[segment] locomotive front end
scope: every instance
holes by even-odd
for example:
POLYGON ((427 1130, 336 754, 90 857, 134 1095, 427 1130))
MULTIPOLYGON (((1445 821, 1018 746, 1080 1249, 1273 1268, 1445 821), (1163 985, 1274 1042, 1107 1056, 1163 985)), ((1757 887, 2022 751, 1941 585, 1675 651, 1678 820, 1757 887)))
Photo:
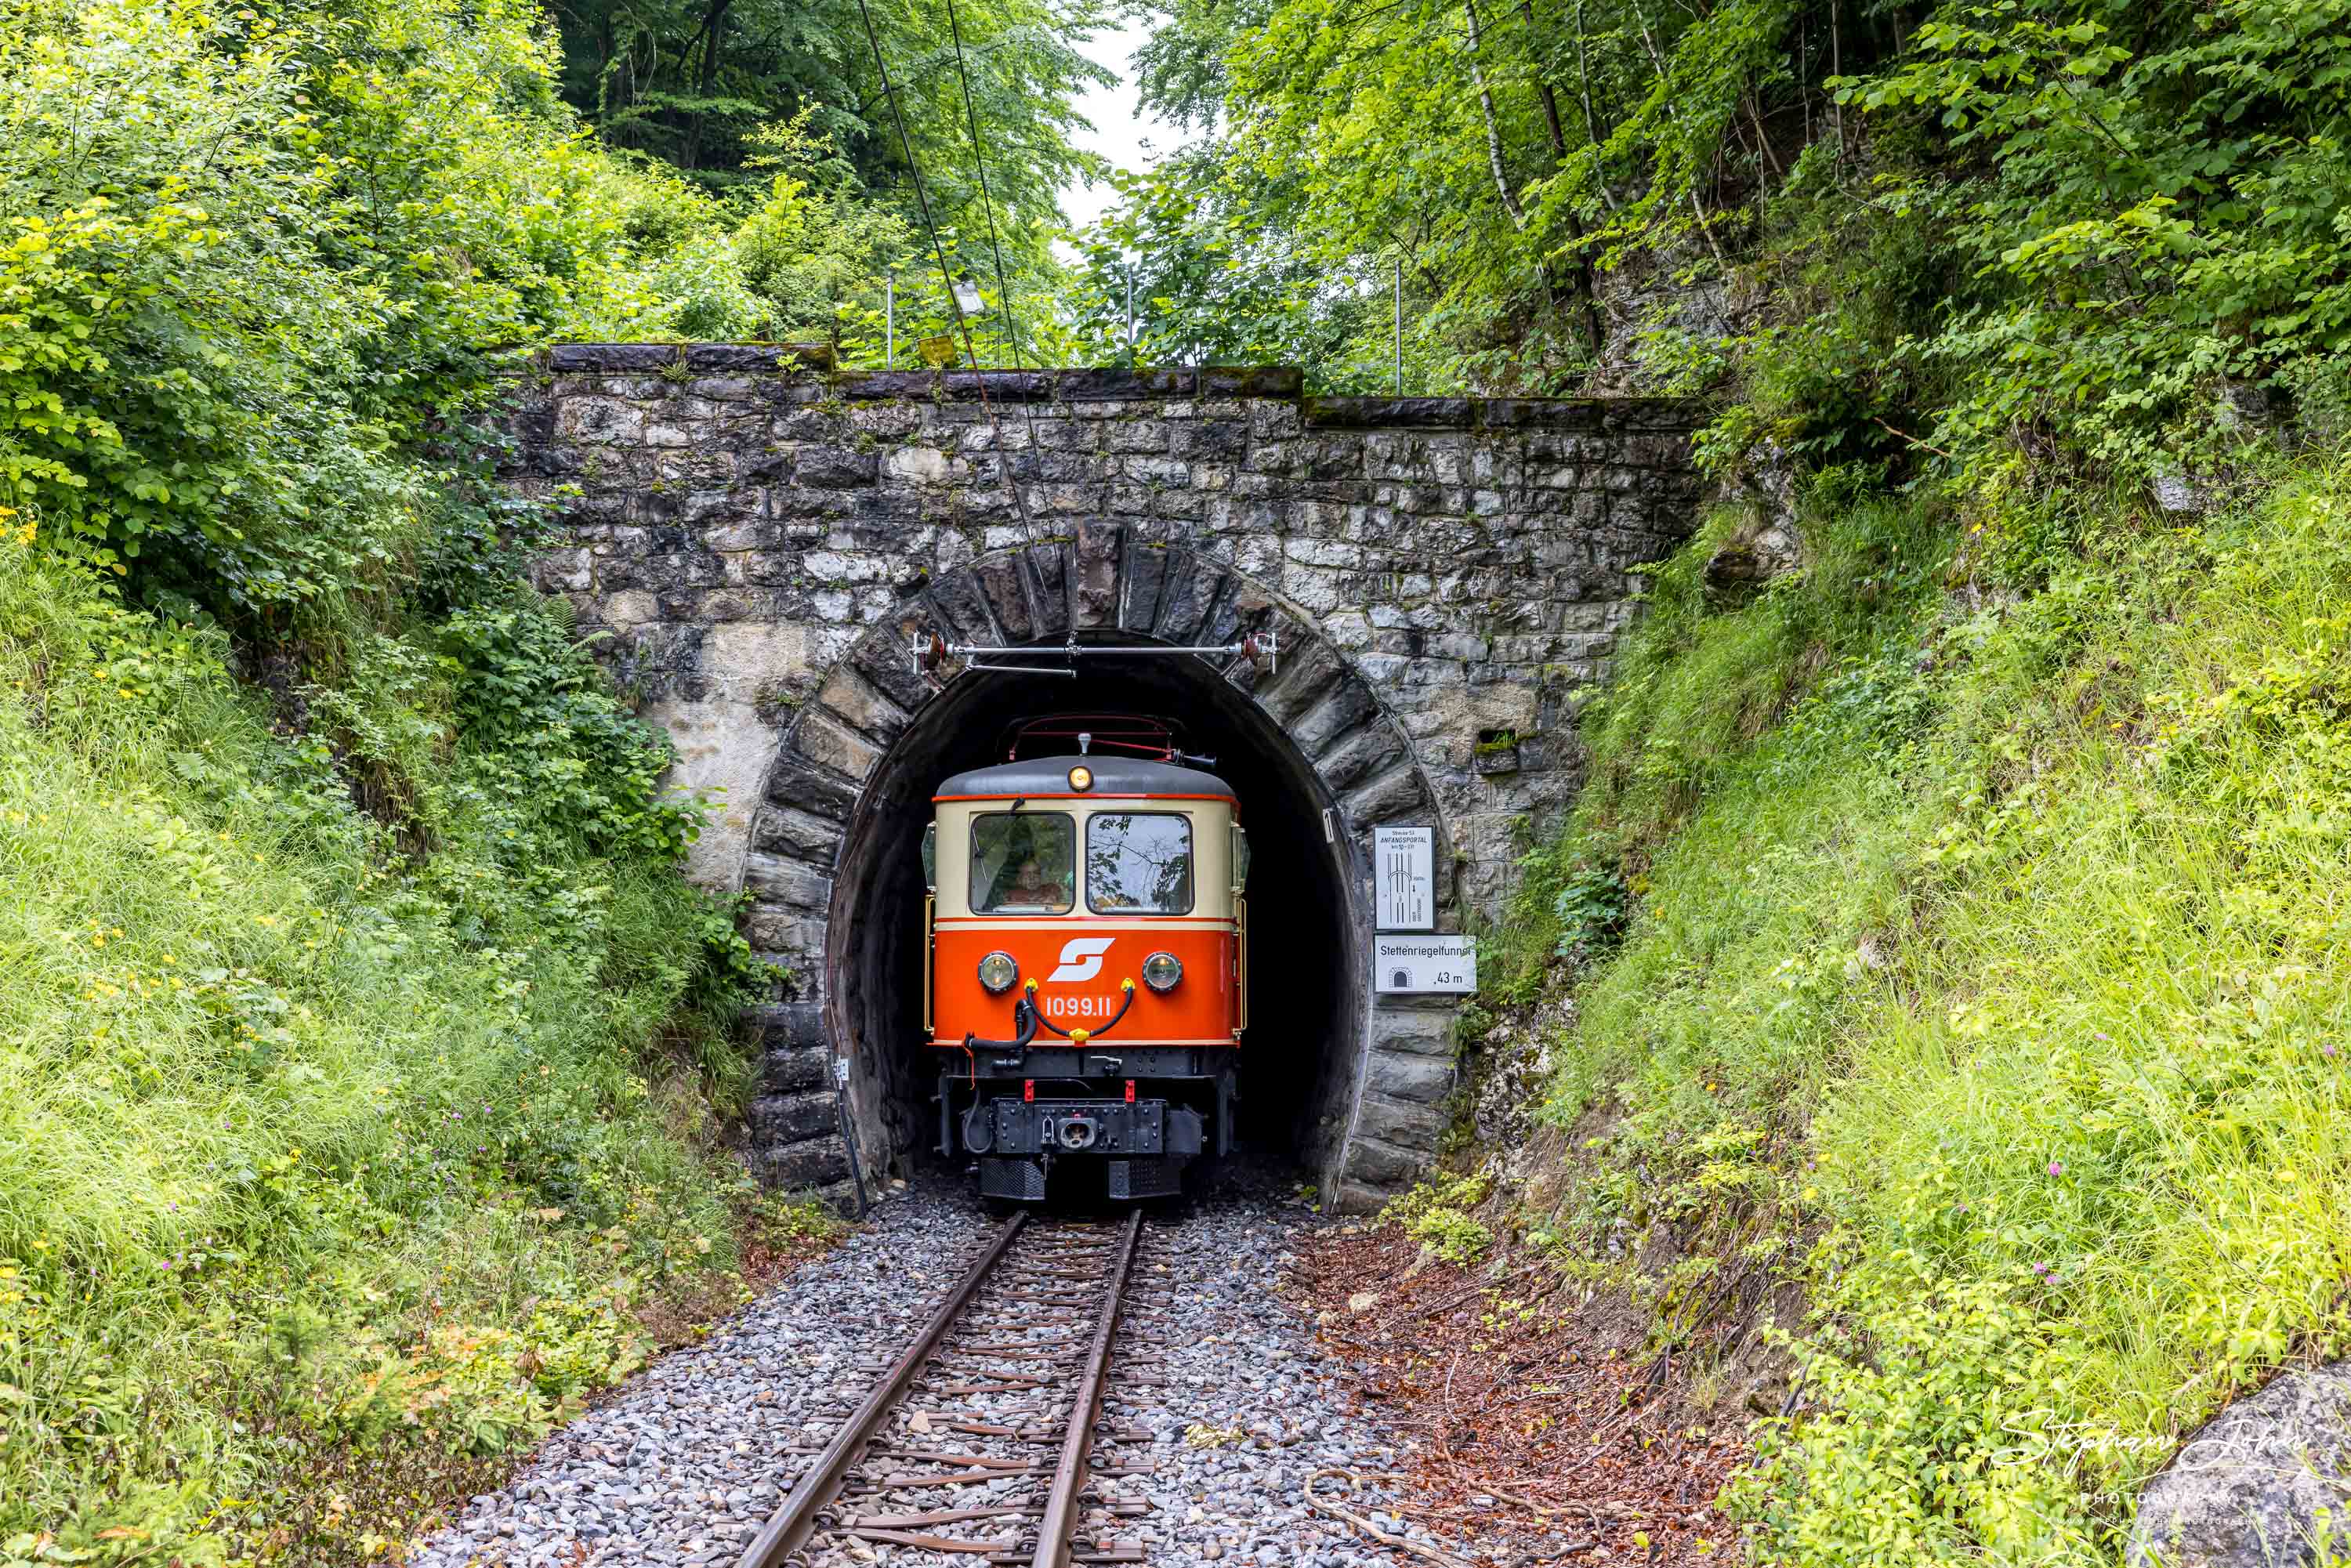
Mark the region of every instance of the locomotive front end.
POLYGON ((1214 775, 1169 762, 1080 755, 1042 758, 956 775, 939 787, 924 858, 929 884, 925 1013, 928 1047, 938 1055, 941 1153, 974 1161, 984 1195, 1019 1201, 1043 1199, 1050 1172, 1072 1161, 1098 1166, 1103 1197, 1118 1199, 1174 1194, 1189 1160, 1229 1148, 1235 1056, 1246 1020, 1246 841, 1231 789, 1214 775))

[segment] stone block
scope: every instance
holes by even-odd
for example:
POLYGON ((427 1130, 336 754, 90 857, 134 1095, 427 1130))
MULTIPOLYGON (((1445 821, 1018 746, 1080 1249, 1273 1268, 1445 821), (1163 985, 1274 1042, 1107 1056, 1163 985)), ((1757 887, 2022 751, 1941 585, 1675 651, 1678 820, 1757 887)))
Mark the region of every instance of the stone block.
POLYGON ((1191 396, 1196 384, 1195 372, 1186 368, 1125 369, 1068 369, 1051 373, 1053 396, 1059 401, 1072 402, 1095 402, 1191 396))
POLYGON ((1094 421, 1071 419, 1059 410, 1050 413, 1040 411, 1031 426, 1031 444, 1035 449, 1068 453, 1092 453, 1100 450, 1107 426, 1094 421))
POLYGON ((1315 766, 1316 774, 1334 794, 1339 794, 1366 778, 1390 767, 1405 757, 1405 746, 1393 728, 1375 716, 1360 724, 1337 741, 1315 766))
POLYGON ((557 402, 554 434, 560 440, 601 446, 629 445, 643 442, 646 426, 645 412, 631 404, 606 397, 565 397, 557 402))
POLYGON ((1038 632, 1019 557, 1008 552, 981 558, 972 568, 996 622, 1010 642, 1017 643, 1030 641, 1038 632))
POLYGON ((945 576, 935 584, 929 599, 943 622, 949 641, 971 644, 996 645, 998 636, 977 579, 973 573, 958 571, 945 576))
POLYGON ((673 344, 570 344, 556 346, 548 351, 548 369, 558 374, 590 372, 630 372, 656 374, 672 367, 679 360, 679 350, 673 344))
POLYGON ((1081 630, 1097 629, 1113 623, 1120 612, 1120 581, 1124 530, 1113 524, 1085 523, 1078 528, 1074 549, 1076 578, 1073 601, 1078 626, 1081 630))
POLYGON ((829 907, 833 889, 832 878, 820 867, 752 850, 744 859, 743 887, 762 901, 787 908, 821 913, 829 907))
POLYGON ((804 709, 790 731, 789 747, 799 755, 819 765, 853 779, 864 779, 880 758, 881 749, 819 708, 804 709))
POLYGON ((1306 400, 1303 415, 1309 427, 1410 429, 1466 429, 1474 423, 1473 399, 1457 398, 1353 396, 1350 397, 1318 397, 1306 400))
POLYGON ((1034 632, 1040 639, 1054 640, 1065 637, 1071 626, 1069 596, 1070 565, 1068 548, 1058 542, 1035 545, 1023 552, 1022 562, 1036 614, 1034 632))
POLYGON ((617 630, 626 630, 641 626, 654 620, 658 612, 656 602, 652 593, 636 589, 605 594, 597 603, 597 618, 606 625, 617 630))
POLYGON ((1119 455, 1165 455, 1169 451, 1173 439, 1173 425, 1166 420, 1142 419, 1109 424, 1104 430, 1103 449, 1109 453, 1119 455))
POLYGON ((1369 1030, 1372 1051, 1384 1055, 1411 1054, 1450 1061, 1455 1053, 1454 1021, 1458 1005, 1449 998, 1426 998, 1432 1005, 1407 1007, 1399 1005, 1401 998, 1385 998, 1370 1014, 1369 1030))
POLYGON ((968 474, 970 465, 943 451, 927 445, 908 445, 887 452, 880 457, 880 475, 885 482, 908 485, 944 485, 956 476, 959 468, 968 474))
POLYGON ((1434 1162, 1437 1133, 1406 1132, 1407 1145, 1403 1146, 1369 1134, 1359 1119, 1356 1135, 1349 1141, 1341 1162, 1342 1179, 1373 1188, 1395 1189, 1407 1184, 1434 1162))
POLYGON ((1599 399, 1488 399, 1480 402, 1478 423, 1488 430, 1538 429, 1548 431, 1599 430, 1604 419, 1604 406, 1599 399))
POLYGON ((765 855, 787 857, 811 866, 831 869, 838 854, 842 838, 841 823, 789 806, 770 803, 760 807, 753 816, 749 850, 765 855))
POLYGON ((770 1048, 762 1055, 760 1082, 771 1094, 783 1095, 801 1093, 826 1087, 829 1077, 829 1053, 820 1041, 810 1047, 770 1048))
POLYGON ((805 980, 821 966, 826 924, 820 912, 779 905, 754 904, 744 924, 745 935, 756 950, 768 954, 805 980))
POLYGON ((1197 372, 1197 394, 1200 398, 1286 400, 1296 400, 1302 392, 1302 371, 1296 367, 1202 367, 1197 372))
MULTIPOLYGON (((792 1189, 822 1186, 849 1179, 851 1172, 846 1147, 836 1130, 797 1143, 762 1147, 755 1161, 762 1183, 774 1189, 792 1189)), ((755 1136, 762 1130, 754 1123, 755 1136)))
POLYGON ((1278 725, 1286 726, 1311 707, 1344 673, 1343 658, 1327 643, 1318 639, 1282 651, 1278 671, 1258 685, 1256 698, 1278 725))
POLYGON ((810 814, 845 822, 855 804, 857 792, 854 783, 832 775, 789 745, 778 754, 769 774, 766 792, 769 804, 797 808, 810 814))
POLYGON ((1171 552, 1155 544, 1131 538, 1121 576, 1120 601, 1117 624, 1122 630, 1147 635, 1155 624, 1161 593, 1171 565, 1171 552))
POLYGON ((1183 422, 1173 425, 1168 448, 1175 455, 1191 461, 1194 482, 1199 484, 1214 465, 1228 466, 1242 461, 1248 452, 1250 437, 1249 427, 1244 419, 1226 418, 1183 422))
POLYGON ((1453 1087, 1456 1075, 1451 1061, 1439 1058, 1374 1050, 1366 1067, 1365 1088, 1369 1091, 1409 1104, 1436 1105, 1453 1087))
POLYGON ((1366 1089, 1360 1103, 1355 1124, 1356 1140, 1371 1139, 1400 1150, 1417 1151, 1423 1160, 1432 1157, 1446 1124, 1444 1113, 1434 1104, 1396 1100, 1366 1089))
POLYGON ((1407 761, 1364 782, 1342 798, 1342 806, 1351 825, 1373 826, 1432 808, 1426 789, 1415 767, 1407 761))
POLYGON ((879 477, 881 464, 880 455, 836 446, 809 445, 799 448, 793 455, 793 473, 799 486, 836 489, 874 485, 879 477))
POLYGON ((927 370, 851 372, 834 380, 831 390, 843 400, 872 401, 904 400, 927 402, 940 390, 937 372, 927 370))
POLYGON ((1342 680, 1334 683, 1320 702, 1285 727, 1292 742, 1310 758, 1318 758, 1332 748, 1342 737, 1377 714, 1379 706, 1368 687, 1360 680, 1342 680))
POLYGON ((1342 1178, 1334 1184, 1326 1201, 1327 1212, 1345 1216, 1364 1216, 1375 1214, 1389 1201, 1412 1168, 1408 1164, 1399 1164, 1400 1175, 1384 1185, 1371 1185, 1360 1180, 1342 1178))
POLYGON ((977 402, 982 407, 975 413, 986 418, 986 410, 998 404, 1020 404, 1046 401, 1054 392, 1054 373, 1048 371, 984 370, 980 371, 949 371, 941 375, 940 395, 946 400, 977 402))
POLYGON ((813 698, 815 705, 854 732, 884 747, 904 730, 910 717, 897 704, 869 682, 852 662, 844 661, 835 668, 813 698))

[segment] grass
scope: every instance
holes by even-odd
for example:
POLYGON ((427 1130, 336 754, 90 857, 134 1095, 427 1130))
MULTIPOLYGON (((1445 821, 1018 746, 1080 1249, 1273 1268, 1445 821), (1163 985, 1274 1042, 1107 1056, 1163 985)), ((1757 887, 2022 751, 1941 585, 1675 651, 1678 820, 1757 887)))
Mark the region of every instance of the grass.
POLYGON ((680 881, 672 852, 594 843, 549 812, 509 753, 432 706, 465 679, 345 688, 347 706, 401 716, 413 732, 396 780, 413 814, 398 831, 352 803, 361 759, 277 730, 214 641, 123 612, 95 584, 11 538, 0 546, 0 1562, 355 1562, 389 1554, 415 1518, 643 1359, 644 1304, 728 1267, 751 1193, 719 1149, 709 1094, 730 1085, 690 1066, 723 1055, 705 936, 713 912, 680 881))
POLYGON ((1808 1411, 1761 1434, 1758 1462, 1735 1490, 1761 1560, 1813 1564, 1961 1559, 2070 1564, 2113 1558, 2137 1485, 2202 1418, 2286 1363, 2343 1353, 2351 1263, 2351 1103, 2344 1078, 2351 1038, 2351 518, 2343 468, 2313 459, 2199 528, 2160 528, 2119 500, 2082 506, 2065 534, 1980 516, 1974 534, 1937 508, 1814 497, 1810 570, 1740 609, 1708 607, 1694 587, 1705 544, 1670 566, 1621 686, 1591 721, 1594 783, 1567 839, 1541 857, 1507 948, 1520 991, 1562 933, 1553 904, 1576 873, 1617 868, 1631 911, 1620 945, 1585 965, 1546 1113, 1590 1136, 1567 1202, 1543 1227, 1591 1247, 1609 1226, 1669 1223, 1733 1264, 1804 1281, 1815 1309, 1788 1341, 1805 1373, 1808 1411))

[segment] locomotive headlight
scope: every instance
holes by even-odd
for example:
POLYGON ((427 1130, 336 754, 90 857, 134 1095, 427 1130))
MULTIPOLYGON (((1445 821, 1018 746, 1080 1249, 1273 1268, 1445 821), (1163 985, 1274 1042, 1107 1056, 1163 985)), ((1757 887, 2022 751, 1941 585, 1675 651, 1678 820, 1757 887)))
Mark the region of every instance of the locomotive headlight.
POLYGON ((1000 994, 1011 988, 1019 977, 1018 964, 1008 953, 998 950, 987 954, 980 962, 977 968, 978 978, 986 989, 993 994, 1000 994))
POLYGON ((1180 982, 1183 973, 1181 962, 1173 954, 1163 951, 1152 954, 1143 962, 1142 972, 1144 981, 1154 991, 1164 993, 1170 990, 1180 982))
POLYGON ((1071 768, 1068 775, 1068 781, 1074 791, 1082 793, 1091 789, 1094 778, 1088 767, 1079 766, 1071 768))

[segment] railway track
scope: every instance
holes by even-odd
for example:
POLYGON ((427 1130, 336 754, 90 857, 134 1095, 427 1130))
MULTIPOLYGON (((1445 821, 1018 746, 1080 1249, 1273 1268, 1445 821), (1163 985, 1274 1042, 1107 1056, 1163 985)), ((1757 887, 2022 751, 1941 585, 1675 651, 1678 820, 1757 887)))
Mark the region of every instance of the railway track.
POLYGON ((1140 1361, 1132 1350, 1150 1330, 1134 1322, 1126 1299, 1144 1234, 1139 1210, 1116 1225, 1012 1218, 1004 1222, 901 1355, 882 1375, 744 1553, 741 1568, 823 1568, 833 1563, 983 1563, 1010 1568, 1143 1563, 1140 1544, 1115 1537, 1117 1521, 1143 1512, 1144 1503, 1118 1500, 1102 1482, 1150 1468, 1117 1453, 1121 1444, 1148 1441, 1146 1431, 1102 1429, 1102 1409, 1114 1359, 1123 1371, 1140 1361))

